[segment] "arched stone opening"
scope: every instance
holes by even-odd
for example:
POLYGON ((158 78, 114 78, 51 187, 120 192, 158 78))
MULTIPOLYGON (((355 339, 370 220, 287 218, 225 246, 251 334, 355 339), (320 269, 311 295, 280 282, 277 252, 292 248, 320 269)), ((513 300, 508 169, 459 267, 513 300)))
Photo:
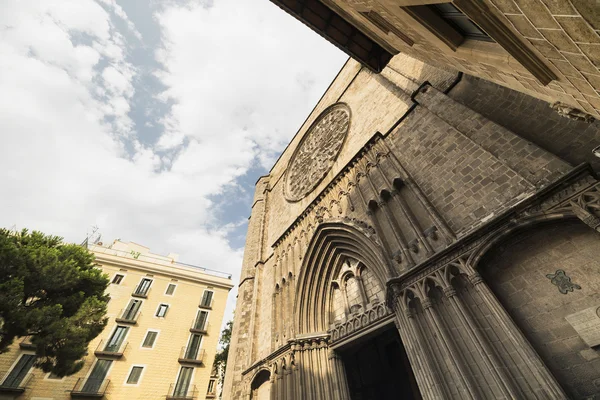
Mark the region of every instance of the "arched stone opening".
POLYGON ((250 388, 250 400, 271 400, 271 372, 265 369, 261 369, 255 376, 251 383, 250 388))
POLYGON ((394 323, 394 314, 385 306, 385 283, 392 275, 391 269, 379 244, 354 227, 340 223, 325 223, 318 227, 308 247, 298 279, 295 308, 296 329, 298 336, 311 338, 308 345, 302 340, 301 352, 297 353, 305 383, 303 397, 309 399, 352 399, 375 398, 383 400, 397 398, 400 392, 407 399, 421 399, 400 338, 394 323), (348 388, 348 383, 351 379, 352 392, 348 388), (325 339, 311 339, 318 336, 325 339))
POLYGON ((600 258, 600 235, 578 220, 561 219, 552 222, 529 224, 497 239, 494 244, 476 257, 475 266, 500 302, 568 395, 574 399, 586 398, 598 392, 598 387, 594 382, 600 378, 600 352, 593 348, 594 343, 585 343, 590 339, 585 332, 587 326, 597 324, 600 333, 600 319, 597 312, 600 308, 600 258))

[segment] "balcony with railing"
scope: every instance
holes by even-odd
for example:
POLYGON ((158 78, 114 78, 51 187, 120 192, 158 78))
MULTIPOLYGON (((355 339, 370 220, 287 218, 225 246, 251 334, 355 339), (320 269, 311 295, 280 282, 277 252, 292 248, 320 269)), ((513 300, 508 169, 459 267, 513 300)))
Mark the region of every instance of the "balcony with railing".
POLYGON ((36 348, 36 346, 31 342, 32 336, 24 336, 19 343, 19 347, 24 350, 35 350, 36 348))
POLYGON ((109 359, 118 359, 122 357, 128 345, 128 342, 120 343, 112 343, 109 341, 101 340, 98 345, 94 353, 98 358, 109 359))
POLYGON ((203 362, 205 354, 205 349, 195 349, 191 347, 186 346, 181 349, 180 355, 178 361, 182 364, 186 364, 203 365, 203 362))
POLYGON ((195 400, 197 397, 197 390, 195 385, 191 385, 187 386, 179 384, 171 384, 168 393, 166 397, 167 400, 195 400))
MULTIPOLYGON (((28 373, 21 379, 10 379, 10 381, 6 380, 0 384, 0 394, 8 394, 19 395, 24 392, 27 386, 33 377, 33 373, 28 373)), ((0 398, 4 398, 3 395, 0 395, 0 398)))
POLYGON ((137 323, 138 318, 141 316, 141 312, 138 308, 137 310, 133 308, 125 308, 120 311, 118 315, 120 316, 115 319, 117 323, 136 325, 137 323))
POLYGON ((76 383, 71 392, 71 398, 102 398, 105 394, 108 387, 110 383, 110 379, 108 379, 79 378, 76 383))
POLYGON ((198 319, 194 319, 191 324, 190 331, 192 333, 196 333, 205 334, 207 333, 210 326, 209 322, 205 320, 198 319))
POLYGON ((145 299, 148 297, 149 293, 152 289, 148 287, 145 287, 141 284, 137 286, 136 287, 132 293, 131 296, 145 299))

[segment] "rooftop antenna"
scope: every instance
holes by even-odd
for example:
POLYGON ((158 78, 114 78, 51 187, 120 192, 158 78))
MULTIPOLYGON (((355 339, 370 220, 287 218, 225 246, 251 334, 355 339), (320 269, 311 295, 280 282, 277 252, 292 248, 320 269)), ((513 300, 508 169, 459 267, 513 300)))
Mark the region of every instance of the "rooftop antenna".
POLYGON ((101 239, 101 234, 97 231, 99 231, 99 227, 97 225, 93 225, 95 226, 92 226, 92 233, 90 234, 86 234, 86 239, 82 242, 81 246, 87 248, 90 241, 94 245, 98 244, 99 243, 101 239))

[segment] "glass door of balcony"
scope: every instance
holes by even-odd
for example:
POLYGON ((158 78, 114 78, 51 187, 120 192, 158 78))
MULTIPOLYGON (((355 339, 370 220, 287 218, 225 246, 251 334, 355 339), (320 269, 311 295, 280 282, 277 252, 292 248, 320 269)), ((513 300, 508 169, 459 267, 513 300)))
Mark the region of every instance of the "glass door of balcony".
POLYGON ((23 354, 15 366, 11 371, 6 378, 2 383, 1 386, 5 387, 14 388, 18 388, 25 377, 34 364, 36 357, 35 355, 27 354, 23 354))
POLYGON ((112 360, 98 360, 95 365, 92 371, 86 381, 81 392, 93 394, 98 393, 112 363, 112 360))
POLYGON ((189 342, 187 349, 185 358, 189 360, 196 360, 197 358, 201 342, 202 336, 197 334, 193 334, 189 342))
POLYGON ((185 397, 187 396, 191 381, 193 370, 193 368, 189 367, 182 367, 174 390, 173 397, 185 397))
POLYGON ((127 333, 129 328, 124 326, 117 326, 113 334, 107 343, 104 351, 111 352, 118 352, 122 344, 127 333))

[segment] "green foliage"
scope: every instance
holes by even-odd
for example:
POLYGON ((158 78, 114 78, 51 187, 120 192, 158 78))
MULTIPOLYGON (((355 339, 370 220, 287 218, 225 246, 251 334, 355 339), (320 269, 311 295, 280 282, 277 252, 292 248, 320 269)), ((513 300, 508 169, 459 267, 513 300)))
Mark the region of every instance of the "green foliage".
POLYGON ((226 370, 228 354, 229 354, 230 343, 232 332, 233 321, 228 321, 225 326, 225 327, 221 333, 221 336, 219 342, 221 349, 215 356, 215 366, 216 370, 220 373, 219 377, 219 381, 223 383, 226 370))
POLYGON ((31 336, 31 342, 35 345, 37 358, 36 365, 46 372, 52 372, 60 376, 70 375, 80 370, 83 365, 82 358, 86 353, 89 342, 102 332, 107 322, 105 316, 108 297, 104 292, 109 283, 108 277, 94 266, 94 256, 83 247, 72 244, 63 244, 62 238, 35 231, 29 233, 26 229, 19 233, 13 233, 5 229, 0 229, 0 353, 6 352, 16 337, 31 336))

